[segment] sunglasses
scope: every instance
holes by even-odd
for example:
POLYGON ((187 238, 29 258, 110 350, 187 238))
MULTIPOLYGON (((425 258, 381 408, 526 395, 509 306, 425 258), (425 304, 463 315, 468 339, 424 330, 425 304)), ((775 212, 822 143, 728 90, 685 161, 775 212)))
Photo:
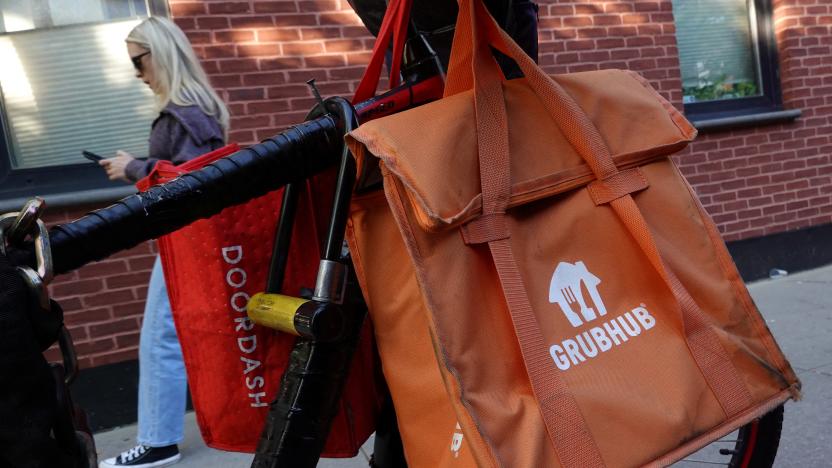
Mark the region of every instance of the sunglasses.
POLYGON ((142 72, 143 70, 142 58, 147 55, 151 53, 151 51, 148 51, 135 56, 134 56, 130 58, 134 67, 137 71, 142 72))

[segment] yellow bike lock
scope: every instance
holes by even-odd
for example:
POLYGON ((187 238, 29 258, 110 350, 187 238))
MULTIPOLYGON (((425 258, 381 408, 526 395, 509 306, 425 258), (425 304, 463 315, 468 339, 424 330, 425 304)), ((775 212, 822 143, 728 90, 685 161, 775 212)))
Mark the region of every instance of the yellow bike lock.
POLYGON ((254 323, 298 336, 319 341, 329 341, 339 338, 343 332, 345 322, 342 309, 336 304, 277 294, 259 293, 251 298, 247 306, 247 315, 254 323))

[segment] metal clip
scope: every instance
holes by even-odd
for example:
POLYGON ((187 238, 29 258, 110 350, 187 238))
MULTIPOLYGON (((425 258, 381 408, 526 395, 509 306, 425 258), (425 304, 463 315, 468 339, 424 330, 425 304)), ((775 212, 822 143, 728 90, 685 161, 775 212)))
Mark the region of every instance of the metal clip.
POLYGON ((328 301, 337 304, 342 304, 344 300, 344 292, 346 288, 347 276, 347 269, 344 264, 336 261, 322 259, 319 264, 319 268, 317 278, 313 299, 321 301, 328 301))
POLYGON ((28 266, 18 266, 16 269, 20 272, 26 284, 35 303, 43 312, 51 312, 51 307, 47 290, 46 285, 38 273, 28 266))
POLYGON ((25 266, 17 267, 43 309, 50 310, 48 294, 46 287, 53 278, 54 274, 50 243, 48 230, 43 222, 38 219, 45 205, 42 199, 36 198, 29 201, 20 212, 0 215, 0 252, 5 255, 8 247, 22 242, 27 236, 32 235, 35 249, 36 265, 35 269, 25 266))
POLYGON ((34 235, 34 224, 40 217, 40 215, 45 207, 45 202, 41 197, 36 197, 27 201, 12 224, 9 230, 8 238, 10 245, 20 244, 26 237, 30 233, 34 235))
MULTIPOLYGON (((35 249, 36 265, 35 269, 28 266, 16 266, 29 290, 34 306, 45 313, 52 313, 52 304, 49 297, 47 286, 54 276, 53 262, 48 230, 44 222, 39 219, 45 205, 44 200, 40 198, 35 198, 28 201, 19 212, 0 215, 0 251, 4 256, 7 251, 7 247, 20 244, 30 235, 33 240, 35 249)), ((69 386, 78 374, 78 362, 72 339, 66 327, 62 325, 59 336, 59 342, 65 370, 64 382, 69 386)))
MULTIPOLYGON (((18 225, 29 225, 30 229, 35 228, 34 232, 26 233, 27 234, 32 234, 35 248, 36 266, 36 271, 46 285, 52 280, 54 275, 53 262, 49 237, 48 230, 43 222, 39 219, 29 220, 24 218, 23 223, 18 225)), ((7 247, 14 244, 11 240, 14 233, 13 230, 19 218, 17 213, 9 213, 0 216, 0 250, 4 256, 7 252, 7 247)), ((23 235, 24 240, 27 236, 23 235)))

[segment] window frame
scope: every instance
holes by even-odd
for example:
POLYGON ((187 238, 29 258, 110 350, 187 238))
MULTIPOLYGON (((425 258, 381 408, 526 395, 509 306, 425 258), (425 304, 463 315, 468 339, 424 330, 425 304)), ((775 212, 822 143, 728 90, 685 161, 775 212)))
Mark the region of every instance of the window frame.
MULTIPOLYGON (((0 200, 14 199, 40 195, 50 195, 104 189, 115 189, 114 193, 119 192, 119 188, 124 188, 125 181, 110 181, 103 170, 96 163, 84 162, 44 167, 15 169, 12 164, 13 153, 4 98, 0 89, 0 200)), ((170 17, 170 12, 167 0, 145 0, 150 16, 170 17)), ((85 201, 79 199, 79 203, 85 201)))
POLYGON ((685 115, 690 119, 696 121, 704 121, 778 112, 784 110, 783 105, 776 37, 774 32, 772 4, 771 0, 749 0, 753 2, 755 15, 753 19, 756 23, 756 44, 759 56, 759 66, 761 86, 761 96, 716 100, 703 102, 685 103, 684 108, 685 115))

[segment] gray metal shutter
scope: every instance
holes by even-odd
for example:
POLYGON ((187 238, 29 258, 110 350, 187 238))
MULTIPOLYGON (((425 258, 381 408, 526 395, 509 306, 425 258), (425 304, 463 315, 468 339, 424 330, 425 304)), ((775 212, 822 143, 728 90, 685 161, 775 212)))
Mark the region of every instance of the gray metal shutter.
POLYGON ((87 150, 111 157, 118 148, 145 157, 150 125, 155 117, 153 93, 134 74, 123 39, 140 20, 134 20, 72 25, 4 34, 0 36, 0 85, 3 95, 4 109, 12 144, 13 168, 30 168, 86 162, 80 154, 80 150, 87 150))

